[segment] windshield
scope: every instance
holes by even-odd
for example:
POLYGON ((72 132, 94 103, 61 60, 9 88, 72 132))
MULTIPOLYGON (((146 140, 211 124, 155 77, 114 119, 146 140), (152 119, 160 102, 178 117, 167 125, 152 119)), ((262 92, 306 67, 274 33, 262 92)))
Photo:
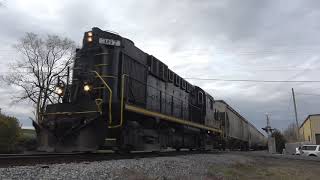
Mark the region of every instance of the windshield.
POLYGON ((318 146, 303 146, 302 150, 313 151, 315 151, 317 147, 318 146))

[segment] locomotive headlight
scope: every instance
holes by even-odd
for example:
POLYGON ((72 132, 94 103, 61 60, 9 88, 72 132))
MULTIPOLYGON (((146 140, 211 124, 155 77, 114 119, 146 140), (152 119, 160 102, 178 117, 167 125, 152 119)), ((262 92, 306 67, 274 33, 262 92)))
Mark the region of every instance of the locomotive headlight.
POLYGON ((93 37, 88 37, 87 40, 88 42, 92 42, 93 41, 93 37))
POLYGON ((83 90, 87 92, 90 91, 92 89, 90 85, 86 84, 87 85, 84 85, 83 89, 85 89, 83 90))
POLYGON ((92 38, 93 34, 92 32, 88 32, 87 34, 90 38, 91 36, 92 38))
POLYGON ((63 91, 62 87, 57 86, 55 89, 55 91, 60 97, 63 93, 63 91))

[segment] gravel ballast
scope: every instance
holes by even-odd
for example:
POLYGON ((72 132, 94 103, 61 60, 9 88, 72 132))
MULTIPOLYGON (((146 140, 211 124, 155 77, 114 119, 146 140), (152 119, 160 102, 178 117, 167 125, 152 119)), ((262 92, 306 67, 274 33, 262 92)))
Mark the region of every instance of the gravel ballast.
POLYGON ((194 155, 189 155, 173 157, 165 157, 147 158, 123 160, 117 160, 94 162, 71 163, 67 164, 35 165, 37 166, 24 166, 8 168, 0 168, 0 179, 169 179, 183 178, 192 179, 197 179, 206 176, 208 167, 217 164, 223 164, 227 165, 231 163, 240 162, 244 163, 249 160, 237 155, 231 155, 226 156, 222 154, 196 154, 194 155))
POLYGON ((41 165, 31 166, 20 166, 8 168, 0 168, 0 179, 130 179, 207 179, 283 179, 305 177, 312 179, 318 177, 319 167, 319 162, 294 160, 290 160, 282 158, 271 158, 261 154, 249 153, 242 153, 230 152, 228 153, 204 154, 183 155, 172 157, 160 157, 120 160, 115 160, 77 163, 41 165))

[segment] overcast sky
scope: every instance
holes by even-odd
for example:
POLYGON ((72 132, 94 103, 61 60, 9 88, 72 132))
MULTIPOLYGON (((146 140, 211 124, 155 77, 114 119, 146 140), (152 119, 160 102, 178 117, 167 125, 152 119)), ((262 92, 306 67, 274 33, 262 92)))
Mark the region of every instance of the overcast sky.
MULTIPOLYGON (((166 0, 122 1, 90 0, 47 1, 35 0, 0 0, 0 25, 0 74, 6 74, 8 64, 18 58, 12 46, 26 32, 32 32, 43 35, 52 33, 72 38, 80 47, 82 40, 83 33, 95 26, 105 30, 112 30, 134 41, 139 48, 163 61, 173 70, 184 77, 231 79, 278 80, 319 80, 320 60, 319 62, 320 38, 319 34, 320 26, 320 1, 296 0, 243 0, 239 1, 223 0, 203 0, 199 1, 189 0, 182 1, 166 0)), ((291 88, 295 89, 297 96, 298 118, 301 123, 308 114, 320 113, 319 107, 320 93, 320 83, 275 83, 241 82, 189 81, 207 90, 216 99, 223 99, 260 129, 266 124, 265 113, 269 113, 271 117, 271 125, 281 130, 285 129, 289 123, 294 122, 294 114, 291 93, 291 88)), ((32 106, 26 103, 10 105, 12 95, 16 92, 15 88, 2 85, 0 89, 0 106, 6 114, 17 116, 24 126, 31 126, 31 121, 27 118, 32 116, 32 106)))

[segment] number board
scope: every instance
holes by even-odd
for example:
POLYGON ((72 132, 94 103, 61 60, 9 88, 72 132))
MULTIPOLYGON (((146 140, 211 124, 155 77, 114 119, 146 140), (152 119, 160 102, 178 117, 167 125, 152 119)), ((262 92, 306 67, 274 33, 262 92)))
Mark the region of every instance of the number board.
POLYGON ((109 39, 99 38, 99 42, 100 44, 104 44, 114 46, 120 46, 121 45, 120 40, 109 39))

